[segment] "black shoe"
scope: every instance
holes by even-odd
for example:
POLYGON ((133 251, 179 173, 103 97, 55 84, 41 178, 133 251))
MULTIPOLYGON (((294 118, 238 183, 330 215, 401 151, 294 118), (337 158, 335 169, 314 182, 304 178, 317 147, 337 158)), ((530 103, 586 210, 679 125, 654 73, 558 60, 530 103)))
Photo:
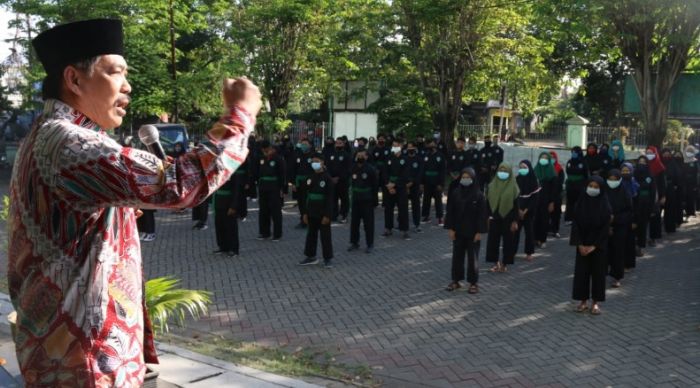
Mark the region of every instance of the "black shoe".
POLYGON ((347 223, 347 218, 346 216, 342 216, 339 222, 339 223, 343 224, 347 223))
POLYGON ((304 229, 306 228, 306 224, 305 224, 302 222, 301 222, 295 226, 295 229, 304 229))
POLYGON ((421 221, 421 223, 428 223, 430 222, 430 218, 428 217, 423 217, 421 221))
POLYGON ((648 243, 649 246, 652 247, 656 247, 657 244, 655 239, 650 239, 648 243))
POLYGON ((307 258, 298 263, 298 265, 303 266, 314 265, 319 263, 319 261, 317 258, 313 257, 307 257, 307 258))
POLYGON ((326 259, 328 260, 324 260, 324 267, 325 269, 329 269, 333 268, 333 266, 332 259, 326 259))
POLYGON ((388 237, 392 235, 392 232, 387 230, 388 231, 386 231, 381 235, 384 237, 388 237))
POLYGON ((421 233, 423 232, 421 228, 419 227, 421 226, 417 226, 414 228, 414 232, 417 233, 421 233))
POLYGON ((373 247, 369 246, 368 246, 365 251, 366 254, 371 254, 373 250, 373 247))
POLYGON ((238 253, 237 252, 229 251, 231 252, 227 252, 227 256, 231 258, 233 258, 238 257, 238 253))
POLYGON ((357 244, 352 244, 348 247, 347 251, 350 252, 354 251, 359 249, 359 245, 357 244))

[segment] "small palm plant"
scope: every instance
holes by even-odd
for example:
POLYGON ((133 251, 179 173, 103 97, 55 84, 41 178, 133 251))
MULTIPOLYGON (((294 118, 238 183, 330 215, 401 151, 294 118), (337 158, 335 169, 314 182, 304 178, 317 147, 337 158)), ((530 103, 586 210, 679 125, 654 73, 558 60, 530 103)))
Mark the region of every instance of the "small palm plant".
POLYGON ((169 332, 168 321, 174 319, 177 325, 183 326, 186 315, 188 314, 196 320, 202 315, 206 315, 208 311, 208 305, 211 304, 211 293, 207 291, 182 289, 177 287, 181 280, 170 277, 162 277, 148 280, 145 285, 145 293, 146 305, 150 319, 153 324, 153 329, 156 334, 169 332))

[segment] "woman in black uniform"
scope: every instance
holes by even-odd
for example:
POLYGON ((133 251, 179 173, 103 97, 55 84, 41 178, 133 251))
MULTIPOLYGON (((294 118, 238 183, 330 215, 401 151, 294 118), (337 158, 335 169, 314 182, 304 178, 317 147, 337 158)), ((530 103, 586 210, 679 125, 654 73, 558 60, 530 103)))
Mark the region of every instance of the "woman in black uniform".
POLYGON ((584 193, 589 175, 588 168, 583 156, 581 147, 576 146, 571 149, 571 158, 566 165, 566 174, 567 176, 565 184, 566 198, 566 206, 564 218, 566 222, 571 222, 573 218, 573 211, 578 198, 584 193))

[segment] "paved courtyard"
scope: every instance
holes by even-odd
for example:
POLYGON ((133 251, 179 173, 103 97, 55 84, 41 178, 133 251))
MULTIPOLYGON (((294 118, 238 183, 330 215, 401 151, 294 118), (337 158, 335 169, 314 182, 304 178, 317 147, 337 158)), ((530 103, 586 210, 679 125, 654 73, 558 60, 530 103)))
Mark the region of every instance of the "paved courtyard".
MULTIPOLYGON (((575 250, 567 245, 568 229, 564 228, 561 239, 551 241, 530 264, 519 255, 507 274, 490 274, 481 254, 480 293, 475 296, 462 291, 450 293, 443 290, 449 281, 451 245, 443 228, 427 226, 410 241, 378 237, 374 253, 347 253, 349 225, 333 225, 334 269, 296 266, 302 255, 304 232, 292 228, 297 221, 296 208, 286 210, 283 241, 257 241, 257 205, 251 202, 248 221, 240 224, 241 256, 235 259, 210 254, 216 248, 212 219, 207 231, 193 231, 189 212, 180 214, 167 211, 157 212, 157 241, 142 244, 146 277, 173 275, 182 278, 184 287, 214 291, 215 304, 210 317, 189 324, 191 328, 216 333, 227 337, 291 349, 301 347, 331 351, 341 363, 370 365, 376 378, 386 386, 404 387, 421 386, 617 386, 700 386, 700 224, 688 225, 638 261, 637 269, 627 274, 621 289, 608 291, 601 316, 575 314, 570 300, 575 250)), ((384 224, 377 209, 377 235, 384 224)))

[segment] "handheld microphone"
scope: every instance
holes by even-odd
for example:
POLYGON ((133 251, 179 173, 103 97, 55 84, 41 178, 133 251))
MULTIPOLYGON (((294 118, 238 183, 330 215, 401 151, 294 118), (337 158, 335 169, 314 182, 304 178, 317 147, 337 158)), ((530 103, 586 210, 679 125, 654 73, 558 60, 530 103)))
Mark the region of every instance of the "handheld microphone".
POLYGON ((153 154, 157 157, 162 160, 166 160, 166 156, 163 148, 159 141, 159 131, 155 126, 151 125, 144 125, 139 128, 138 135, 140 140, 147 148, 149 152, 153 154))

